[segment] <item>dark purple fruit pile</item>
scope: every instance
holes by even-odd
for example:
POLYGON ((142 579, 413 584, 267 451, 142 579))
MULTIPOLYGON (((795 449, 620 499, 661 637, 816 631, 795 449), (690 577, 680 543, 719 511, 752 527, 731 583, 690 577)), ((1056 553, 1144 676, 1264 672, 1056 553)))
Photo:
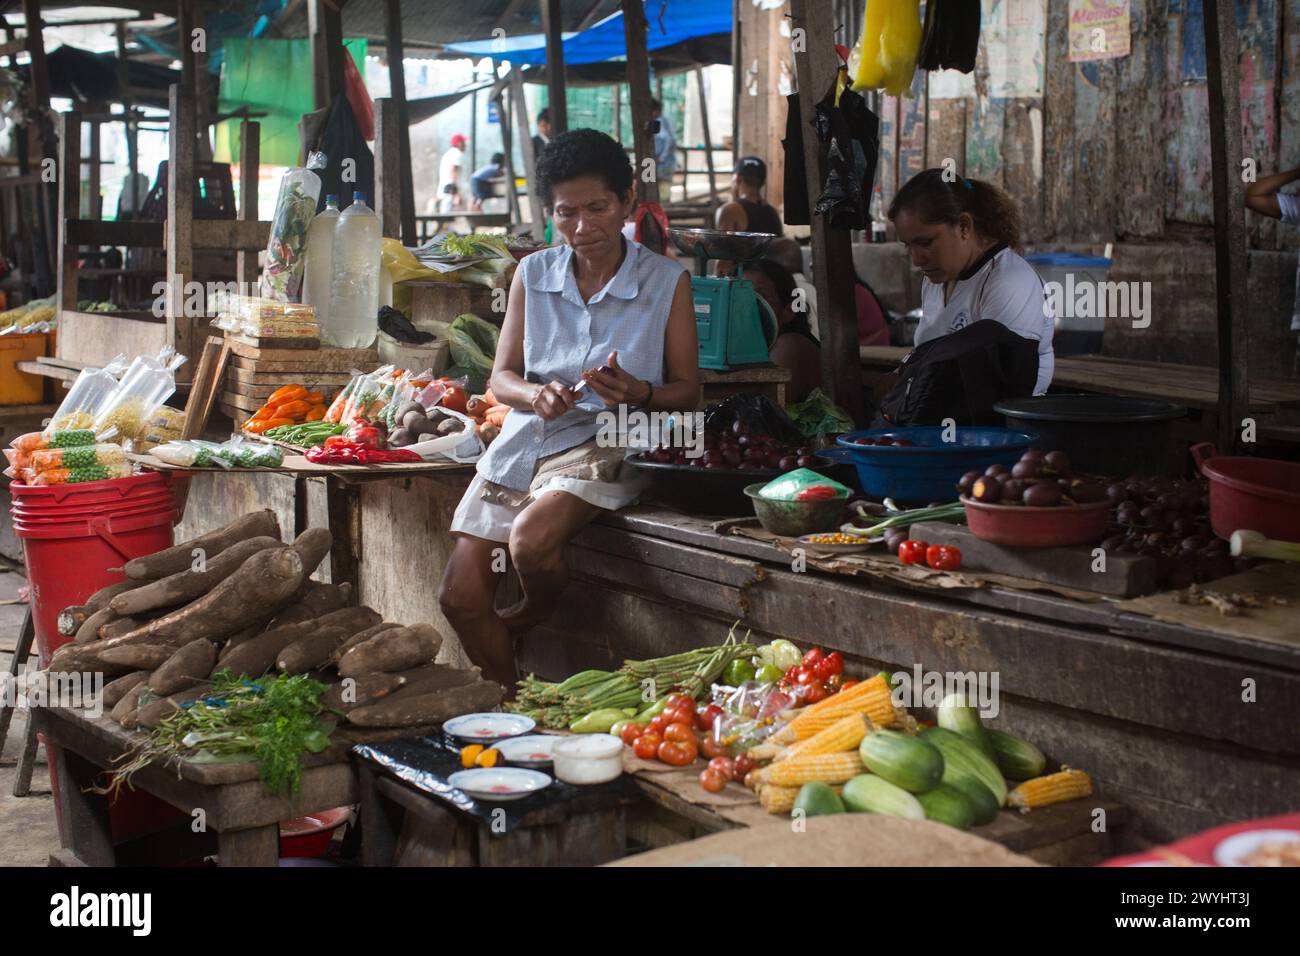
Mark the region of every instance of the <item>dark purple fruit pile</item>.
POLYGON ((984 504, 1033 507, 1055 507, 1106 501, 1106 485, 1092 477, 1072 474, 1067 456, 1061 451, 1042 452, 1031 448, 1010 468, 1000 464, 991 465, 984 472, 968 471, 957 484, 962 494, 984 504))
POLYGON ((706 431, 703 440, 703 455, 689 458, 687 449, 660 445, 651 451, 643 452, 637 457, 640 461, 687 466, 711 470, 773 470, 785 472, 800 468, 816 467, 817 461, 811 448, 783 443, 771 436, 753 431, 742 421, 736 420, 729 428, 719 431, 706 431))

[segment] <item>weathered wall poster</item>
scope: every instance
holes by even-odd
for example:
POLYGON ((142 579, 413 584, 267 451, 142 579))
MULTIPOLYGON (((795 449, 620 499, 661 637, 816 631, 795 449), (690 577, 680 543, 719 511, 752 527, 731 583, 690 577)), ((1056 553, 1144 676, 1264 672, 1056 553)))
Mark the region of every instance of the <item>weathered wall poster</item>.
POLYGON ((1130 52, 1130 0, 1069 0, 1069 60, 1073 62, 1102 60, 1127 56, 1130 52))

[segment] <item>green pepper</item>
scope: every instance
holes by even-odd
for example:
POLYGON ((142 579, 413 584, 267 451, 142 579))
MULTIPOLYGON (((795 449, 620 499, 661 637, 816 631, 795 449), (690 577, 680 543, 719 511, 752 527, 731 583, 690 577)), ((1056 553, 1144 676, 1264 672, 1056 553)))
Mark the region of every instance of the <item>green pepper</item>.
POLYGON ((607 733, 615 723, 626 718, 621 709, 615 708, 602 708, 589 713, 571 724, 569 730, 575 733, 607 733))
POLYGON ((762 683, 778 683, 786 673, 774 664, 765 664, 756 672, 756 679, 762 683))
POLYGON ((723 674, 723 682, 732 687, 739 687, 746 682, 754 679, 756 674, 755 668, 749 661, 742 659, 735 659, 727 666, 723 674))
POLYGON ((665 696, 658 699, 646 709, 640 712, 635 716, 634 720, 639 723, 644 723, 661 713, 667 706, 669 697, 665 696))

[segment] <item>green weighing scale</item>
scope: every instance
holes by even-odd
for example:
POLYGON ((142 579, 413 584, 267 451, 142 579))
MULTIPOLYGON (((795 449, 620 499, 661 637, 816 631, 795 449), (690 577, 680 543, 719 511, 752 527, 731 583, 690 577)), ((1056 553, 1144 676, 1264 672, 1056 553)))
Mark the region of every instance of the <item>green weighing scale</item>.
POLYGON ((769 351, 777 336, 777 319, 770 306, 756 293, 752 282, 743 278, 743 263, 756 259, 775 237, 771 234, 698 229, 670 228, 667 233, 678 250, 696 258, 697 270, 691 281, 699 347, 699 368, 720 371, 729 371, 743 366, 769 363, 769 351), (733 277, 709 276, 707 266, 710 258, 737 261, 737 275, 733 277))

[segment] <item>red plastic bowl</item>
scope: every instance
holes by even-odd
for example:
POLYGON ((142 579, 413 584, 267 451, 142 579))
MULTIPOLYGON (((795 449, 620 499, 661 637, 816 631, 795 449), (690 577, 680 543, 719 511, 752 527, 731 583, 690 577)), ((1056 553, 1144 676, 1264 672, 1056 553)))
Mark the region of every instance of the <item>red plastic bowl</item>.
POLYGON ((1272 539, 1300 542, 1300 490, 1300 464, 1275 459, 1228 456, 1214 457, 1214 445, 1203 443, 1192 447, 1191 452, 1200 471, 1209 480, 1210 520, 1215 533, 1226 540, 1237 530, 1252 530, 1272 539))
POLYGON ((347 822, 351 814, 351 807, 346 806, 323 811, 280 823, 280 857, 320 857, 325 853, 334 835, 334 831, 347 822))
POLYGON ((1107 501, 1078 505, 1064 505, 1051 508, 986 504, 962 495, 967 524, 973 534, 982 540, 1013 547, 1055 547, 1094 544, 1105 538, 1111 504, 1107 501))

